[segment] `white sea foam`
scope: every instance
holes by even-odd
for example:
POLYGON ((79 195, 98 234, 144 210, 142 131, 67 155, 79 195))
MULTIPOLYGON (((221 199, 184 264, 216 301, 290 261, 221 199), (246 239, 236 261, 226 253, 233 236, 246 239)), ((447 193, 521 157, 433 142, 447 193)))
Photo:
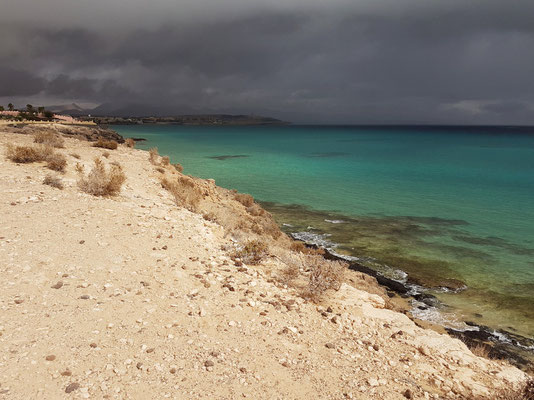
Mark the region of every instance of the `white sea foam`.
POLYGON ((282 226, 289 227, 293 227, 293 225, 287 223, 283 223, 282 226))
POLYGON ((332 220, 326 219, 323 221, 328 222, 334 224, 339 224, 344 223, 347 221, 341 220, 332 220))

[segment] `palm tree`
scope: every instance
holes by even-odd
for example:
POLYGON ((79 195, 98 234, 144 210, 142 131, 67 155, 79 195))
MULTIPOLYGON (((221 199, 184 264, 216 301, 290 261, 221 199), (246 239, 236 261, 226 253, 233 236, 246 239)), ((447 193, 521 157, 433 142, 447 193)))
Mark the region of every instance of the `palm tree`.
POLYGON ((27 104, 26 107, 28 113, 32 114, 34 111, 33 106, 31 104, 27 104))
POLYGON ((14 105, 11 103, 9 103, 8 106, 9 111, 13 111, 14 109, 14 105))
POLYGON ((0 106, 0 111, 4 111, 4 107, 2 106, 0 106))

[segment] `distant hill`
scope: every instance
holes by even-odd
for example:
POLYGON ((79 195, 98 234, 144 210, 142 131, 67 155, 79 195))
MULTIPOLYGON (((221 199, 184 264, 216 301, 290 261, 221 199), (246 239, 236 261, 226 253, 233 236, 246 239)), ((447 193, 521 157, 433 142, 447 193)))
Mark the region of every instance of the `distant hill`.
POLYGON ((54 105, 44 107, 48 110, 58 114, 64 114, 74 116, 84 115, 89 111, 74 103, 70 103, 72 104, 54 105))
POLYGON ((131 103, 127 104, 122 104, 104 103, 92 109, 85 109, 75 103, 70 104, 47 106, 46 109, 56 113, 94 121, 100 124, 171 124, 194 125, 273 125, 288 124, 285 122, 274 118, 255 115, 245 115, 241 114, 237 115, 226 113, 213 113, 199 112, 187 106, 157 106, 131 103))

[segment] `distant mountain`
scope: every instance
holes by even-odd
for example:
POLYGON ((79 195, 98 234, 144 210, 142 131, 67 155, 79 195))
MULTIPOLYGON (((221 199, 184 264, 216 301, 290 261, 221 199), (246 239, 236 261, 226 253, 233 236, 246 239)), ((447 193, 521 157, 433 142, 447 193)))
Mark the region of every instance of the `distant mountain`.
POLYGON ((74 116, 85 115, 89 111, 85 109, 75 103, 70 103, 72 104, 54 105, 44 107, 48 110, 58 114, 64 114, 74 116))

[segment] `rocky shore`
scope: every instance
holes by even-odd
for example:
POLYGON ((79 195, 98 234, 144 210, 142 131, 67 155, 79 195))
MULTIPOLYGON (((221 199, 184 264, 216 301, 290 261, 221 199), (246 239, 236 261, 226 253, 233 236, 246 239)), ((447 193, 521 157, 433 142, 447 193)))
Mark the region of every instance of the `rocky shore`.
POLYGON ((458 339, 418 326, 403 313, 395 311, 387 292, 371 275, 349 270, 342 276, 321 276, 321 270, 335 269, 335 261, 318 261, 318 255, 301 247, 280 231, 270 216, 249 197, 215 186, 215 182, 182 175, 180 166, 170 164, 167 158, 120 144, 114 151, 92 146, 99 136, 122 143, 111 131, 81 127, 49 126, 50 131, 64 138, 64 145, 54 150, 67 160, 63 173, 54 173, 63 189, 44 184, 51 172, 43 162, 16 163, 3 156, 9 146, 33 147, 36 132, 24 127, 0 127, 0 208, 3 222, 0 226, 0 350, 0 398, 13 399, 99 398, 116 399, 223 399, 248 398, 305 399, 489 399, 526 398, 523 388, 530 377, 507 362, 477 357, 458 339), (93 169, 95 156, 106 169, 119 168, 126 179, 116 196, 97 196, 81 191, 80 176, 93 169), (327 288, 319 296, 309 297, 321 284, 327 288), (338 284, 326 285, 327 278, 338 284))

